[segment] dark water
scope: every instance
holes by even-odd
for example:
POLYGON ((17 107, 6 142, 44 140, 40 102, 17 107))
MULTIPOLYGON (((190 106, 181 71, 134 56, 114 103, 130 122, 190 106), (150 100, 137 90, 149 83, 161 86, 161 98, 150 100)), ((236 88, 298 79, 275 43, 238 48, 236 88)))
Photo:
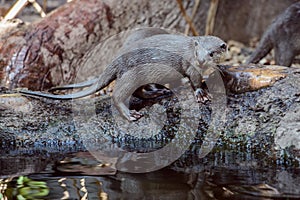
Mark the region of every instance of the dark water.
POLYGON ((117 172, 110 166, 95 167, 100 163, 94 159, 86 152, 65 155, 57 153, 50 154, 46 152, 32 152, 28 151, 28 155, 5 157, 1 157, 0 199, 120 199, 300 199, 300 171, 299 167, 278 167, 262 165, 255 159, 250 162, 243 162, 241 157, 234 157, 234 153, 223 154, 223 157, 219 155, 212 155, 205 159, 198 159, 187 154, 171 165, 155 172, 136 174, 117 172), (215 161, 211 162, 213 156, 215 161))

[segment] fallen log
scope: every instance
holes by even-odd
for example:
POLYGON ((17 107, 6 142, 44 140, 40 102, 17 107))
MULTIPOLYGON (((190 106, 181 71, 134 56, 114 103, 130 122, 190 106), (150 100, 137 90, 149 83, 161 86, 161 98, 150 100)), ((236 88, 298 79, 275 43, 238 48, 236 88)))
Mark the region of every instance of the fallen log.
POLYGON ((37 90, 50 87, 61 80, 67 81, 73 78, 75 71, 74 64, 79 62, 85 52, 92 47, 94 42, 101 40, 102 37, 105 37, 105 30, 109 31, 112 24, 111 14, 108 6, 101 1, 88 1, 82 0, 62 6, 41 21, 29 25, 21 24, 21 28, 17 27, 2 30, 0 48, 1 56, 0 75, 1 85, 10 88, 25 87, 37 90), (79 5, 85 5, 81 10, 79 5))
MULTIPOLYGON (((159 101, 160 108, 166 112, 170 112, 167 116, 168 126, 163 125, 165 131, 152 137, 152 139, 141 142, 139 135, 133 136, 116 132, 116 116, 112 110, 110 97, 106 96, 68 101, 63 101, 26 97, 6 95, 0 97, 1 102, 0 127, 1 154, 5 155, 12 150, 24 154, 23 150, 43 151, 47 149, 48 152, 73 151, 91 148, 87 145, 99 142, 104 145, 102 136, 105 135, 106 140, 128 150, 146 151, 155 150, 169 142, 177 133, 173 130, 177 125, 176 119, 178 113, 168 98, 159 101)), ((276 81, 269 81, 269 85, 264 85, 262 88, 240 93, 227 93, 226 116, 221 126, 217 127, 218 135, 217 149, 224 151, 228 148, 235 152, 254 155, 261 159, 266 159, 266 162, 271 162, 275 165, 286 163, 293 165, 299 161, 300 140, 299 131, 300 73, 298 69, 292 68, 282 68, 278 71, 265 69, 272 76, 277 73, 276 81), (288 159, 282 155, 282 148, 290 153, 288 159)), ((212 123, 210 104, 204 104, 199 107, 199 113, 194 113, 193 119, 199 126, 193 136, 193 145, 201 146, 207 133, 207 127, 212 123)), ((238 67, 223 66, 222 72, 225 77, 224 80, 232 80, 234 76, 229 74, 238 67)), ((141 121, 138 126, 144 129, 149 128, 148 121, 141 121)), ((230 89, 238 88, 235 81, 229 81, 232 85, 228 84, 230 89)), ((144 103, 142 99, 138 101, 132 101, 132 107, 138 106, 139 102, 144 103)), ((144 111, 146 116, 153 106, 146 106, 144 111)), ((254 70, 264 71, 261 68, 250 66, 254 70)), ((181 105, 192 105, 186 101, 181 105)), ((263 79, 263 74, 259 73, 258 77, 263 79)), ((246 72, 250 70, 241 66, 246 72)), ((2 93, 9 93, 9 91, 2 91, 2 93)))

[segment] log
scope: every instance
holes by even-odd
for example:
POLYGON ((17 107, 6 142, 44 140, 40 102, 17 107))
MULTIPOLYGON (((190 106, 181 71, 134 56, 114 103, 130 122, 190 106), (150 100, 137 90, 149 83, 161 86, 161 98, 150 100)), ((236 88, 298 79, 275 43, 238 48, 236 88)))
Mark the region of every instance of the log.
POLYGON ((62 80, 66 81, 71 79, 76 72, 74 67, 79 61, 85 51, 92 47, 94 42, 101 39, 103 36, 102 30, 109 30, 112 25, 112 17, 108 6, 101 1, 84 1, 74 1, 74 3, 67 4, 59 8, 55 11, 39 22, 28 25, 22 25, 22 28, 12 29, 7 30, 1 35, 2 41, 0 46, 1 60, 0 72, 1 85, 10 88, 25 87, 37 90, 43 89, 51 87, 54 83, 58 83, 62 80))
MULTIPOLYGON (((72 101, 63 101, 25 97, 16 95, 1 96, 0 135, 1 155, 17 149, 21 155, 24 148, 28 151, 29 149, 40 150, 47 149, 48 152, 70 151, 75 151, 86 148, 95 141, 102 142, 101 137, 105 134, 108 143, 115 142, 125 148, 143 151, 143 148, 156 150, 158 146, 163 145, 176 134, 173 129, 177 127, 176 122, 177 112, 172 103, 168 103, 171 99, 158 100, 162 103, 153 105, 170 106, 164 109, 168 113, 169 126, 165 128, 165 132, 149 141, 135 144, 137 142, 132 136, 121 135, 116 132, 116 119, 111 106, 111 100, 109 96, 103 96, 72 101), (92 140, 86 144, 82 141, 92 140), (131 142, 136 145, 132 149, 131 142)), ((214 127, 221 142, 217 144, 219 151, 223 152, 229 149, 242 155, 255 154, 261 159, 265 159, 275 165, 287 164, 292 165, 298 162, 300 146, 299 126, 300 74, 299 69, 289 68, 284 68, 285 78, 272 82, 272 86, 266 85, 259 89, 246 92, 242 90, 238 93, 233 93, 228 91, 225 105, 226 116, 219 127, 214 127), (283 148, 289 153, 288 160, 282 153, 283 148)), ((200 113, 194 112, 191 117, 196 124, 201 123, 194 135, 194 145, 202 144, 208 131, 207 127, 213 122, 211 104, 199 104, 200 113)), ((138 125, 146 130, 149 125, 147 121, 143 121, 138 125)), ((191 105, 192 98, 182 102, 182 105, 191 105)), ((139 101, 132 101, 132 107, 139 106, 139 101)), ((147 106, 143 112, 150 112, 151 106, 147 106)), ((232 71, 223 69, 224 76, 232 71)), ((237 87, 235 81, 229 81, 237 87)), ((262 73, 257 76, 263 78, 262 73)), ((224 77, 224 81, 228 81, 228 78, 224 77)), ((2 91, 2 93, 9 93, 9 91, 2 91)), ((230 83, 228 89, 233 87, 230 83)), ((146 102, 139 100, 142 104, 146 102)))

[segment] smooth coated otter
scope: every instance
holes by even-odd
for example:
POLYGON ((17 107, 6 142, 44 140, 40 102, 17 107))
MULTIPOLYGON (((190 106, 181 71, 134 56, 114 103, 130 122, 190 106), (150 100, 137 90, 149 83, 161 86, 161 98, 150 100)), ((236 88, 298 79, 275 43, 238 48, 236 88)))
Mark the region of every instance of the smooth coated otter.
POLYGON ((290 66, 292 63, 296 55, 300 54, 300 2, 298 2, 293 4, 289 7, 281 14, 274 20, 267 30, 263 35, 261 40, 258 46, 246 62, 247 63, 257 63, 270 52, 273 47, 275 51, 275 61, 277 65, 290 66))
MULTIPOLYGON (((150 27, 146 27, 148 28, 143 28, 131 31, 130 31, 128 36, 122 46, 122 47, 118 53, 119 56, 124 50, 130 49, 130 48, 132 44, 142 39, 156 35, 163 34, 170 34, 167 30, 160 28, 150 27)), ((147 99, 152 98, 154 98, 169 93, 170 91, 156 84, 147 84, 149 85, 142 86, 135 91, 133 95, 139 98, 147 99)), ((95 78, 90 80, 78 83, 54 87, 47 91, 51 92, 59 90, 66 90, 71 89, 82 88, 92 86, 99 79, 95 78)))
POLYGON ((215 66, 215 63, 219 61, 222 55, 227 49, 227 44, 218 37, 210 36, 203 36, 193 37, 170 34, 159 34, 139 40, 123 51, 121 55, 116 58, 104 71, 90 87, 82 91, 76 93, 64 95, 56 95, 24 90, 19 92, 23 94, 62 100, 67 100, 79 98, 90 95, 102 89, 115 79, 116 81, 116 85, 113 94, 113 99, 116 107, 124 117, 130 121, 137 120, 141 116, 135 111, 130 112, 128 108, 124 104, 123 100, 128 98, 128 94, 123 91, 131 91, 131 89, 136 87, 135 82, 130 81, 130 77, 125 73, 130 72, 131 76, 135 76, 141 79, 147 79, 149 83, 155 83, 156 80, 160 80, 167 76, 166 70, 162 69, 162 73, 148 73, 151 71, 160 69, 157 67, 152 69, 150 64, 164 66, 168 66, 174 69, 185 77, 188 77, 190 81, 198 99, 203 98, 204 93, 201 88, 202 82, 202 78, 201 74, 203 67, 208 65, 215 66), (121 85, 118 83, 119 79, 123 84, 121 85), (145 66, 149 68, 144 72, 145 66), (134 75, 133 71, 140 72, 135 74, 134 75), (126 76, 128 81, 124 80, 126 76))

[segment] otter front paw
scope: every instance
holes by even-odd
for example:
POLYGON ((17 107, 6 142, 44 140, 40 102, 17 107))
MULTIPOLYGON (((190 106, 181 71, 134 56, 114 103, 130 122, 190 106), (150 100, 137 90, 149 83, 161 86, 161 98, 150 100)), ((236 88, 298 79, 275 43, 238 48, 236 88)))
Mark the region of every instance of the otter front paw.
POLYGON ((200 88, 199 88, 197 89, 196 89, 195 93, 196 99, 198 103, 204 103, 211 100, 212 98, 212 96, 207 92, 208 91, 200 88))
POLYGON ((144 115, 135 110, 130 110, 130 121, 137 121, 139 119, 144 115))

